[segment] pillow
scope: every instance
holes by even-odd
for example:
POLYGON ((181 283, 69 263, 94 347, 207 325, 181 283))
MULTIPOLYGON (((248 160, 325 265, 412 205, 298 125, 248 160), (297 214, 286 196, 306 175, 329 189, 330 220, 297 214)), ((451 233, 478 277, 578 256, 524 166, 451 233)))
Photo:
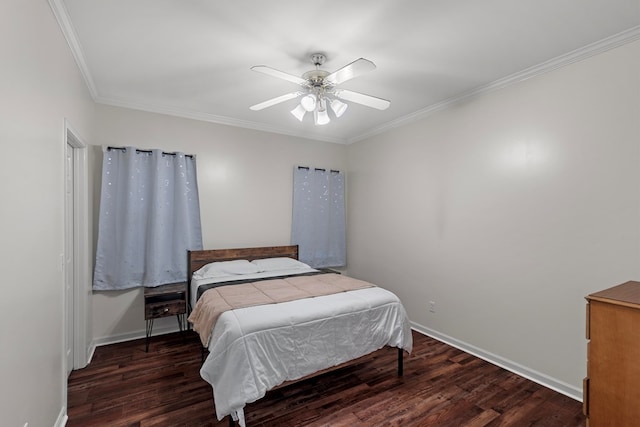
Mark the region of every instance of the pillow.
POLYGON ((255 259, 251 263, 257 266, 260 272, 265 272, 281 270, 304 269, 310 268, 310 266, 300 261, 296 260, 292 258, 284 257, 278 257, 274 258, 255 259))
POLYGON ((193 275, 195 278, 200 279, 226 276, 233 275, 254 274, 260 271, 257 266, 251 263, 247 260, 234 260, 230 261, 223 261, 210 263, 197 270, 193 275))

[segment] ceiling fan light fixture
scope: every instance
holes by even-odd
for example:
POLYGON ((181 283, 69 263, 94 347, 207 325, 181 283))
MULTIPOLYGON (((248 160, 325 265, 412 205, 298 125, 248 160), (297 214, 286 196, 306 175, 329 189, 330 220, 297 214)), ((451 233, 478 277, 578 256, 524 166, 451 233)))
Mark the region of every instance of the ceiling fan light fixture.
POLYGON ((313 111, 316 107, 316 96, 313 94, 308 94, 301 99, 300 104, 304 109, 305 111, 309 112, 313 111))
POLYGON ((340 101, 336 99, 335 99, 331 101, 330 105, 336 117, 338 118, 342 116, 346 110, 348 106, 347 104, 340 101))
POLYGON ((314 112, 315 125, 324 125, 329 123, 330 119, 328 113, 326 109, 322 110, 319 109, 314 112))
POLYGON ((295 117, 300 121, 302 122, 306 112, 305 108, 300 104, 298 104, 296 108, 291 111, 291 114, 295 117))
POLYGON ((336 86, 375 69, 375 64, 367 59, 360 58, 333 72, 329 72, 320 69, 326 59, 325 54, 317 53, 310 56, 315 69, 306 72, 300 77, 289 74, 270 67, 259 65, 250 68, 252 70, 296 84, 302 87, 300 91, 288 93, 251 106, 250 110, 257 111, 279 104, 294 98, 299 98, 299 104, 290 112, 295 118, 302 122, 307 112, 313 113, 315 125, 325 125, 331 121, 328 110, 331 109, 335 118, 340 118, 346 111, 351 102, 380 110, 386 110, 390 105, 390 101, 388 100, 344 89, 337 89, 336 86))

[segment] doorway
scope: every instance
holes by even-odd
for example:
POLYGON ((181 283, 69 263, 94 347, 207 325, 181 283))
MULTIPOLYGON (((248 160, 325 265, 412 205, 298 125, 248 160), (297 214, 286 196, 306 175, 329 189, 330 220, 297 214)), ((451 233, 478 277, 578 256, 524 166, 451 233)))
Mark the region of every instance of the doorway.
POLYGON ((75 237, 74 220, 75 206, 74 194, 74 147, 67 142, 65 152, 65 242, 64 265, 64 276, 65 308, 64 312, 65 320, 65 343, 66 373, 68 377, 74 366, 74 293, 75 289, 74 285, 75 267, 74 269, 75 254, 74 243, 75 237))
POLYGON ((89 306, 91 292, 89 246, 87 146, 65 119, 65 147, 64 151, 65 191, 64 253, 63 257, 64 279, 64 357, 67 377, 73 369, 79 369, 85 367, 88 363, 90 354, 89 343, 89 306))

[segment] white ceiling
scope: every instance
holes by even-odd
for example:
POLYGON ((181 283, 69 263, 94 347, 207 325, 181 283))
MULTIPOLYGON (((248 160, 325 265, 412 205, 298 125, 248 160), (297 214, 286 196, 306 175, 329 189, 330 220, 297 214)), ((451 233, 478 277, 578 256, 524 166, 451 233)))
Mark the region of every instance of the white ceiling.
POLYGON ((583 58, 640 37, 640 0, 357 0, 275 1, 241 0, 49 0, 96 102, 345 144, 414 120, 470 94, 493 89, 583 58), (376 63, 377 70, 343 83, 340 87, 391 100, 391 108, 381 111, 351 103, 345 115, 324 126, 315 126, 310 116, 301 123, 288 113, 298 101, 291 100, 261 111, 250 111, 249 106, 298 89, 295 84, 249 70, 252 65, 266 65, 297 76, 314 68, 308 58, 314 51, 326 54, 325 70, 334 71, 362 56, 376 63))

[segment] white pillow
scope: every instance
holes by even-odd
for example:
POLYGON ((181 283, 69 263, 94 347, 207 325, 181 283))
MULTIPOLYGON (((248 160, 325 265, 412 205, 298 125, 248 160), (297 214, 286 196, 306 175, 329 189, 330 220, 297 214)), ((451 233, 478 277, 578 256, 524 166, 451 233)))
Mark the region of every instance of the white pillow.
POLYGON ((260 272, 265 272, 281 270, 306 269, 310 268, 310 266, 300 261, 296 260, 292 258, 284 257, 278 257, 274 258, 255 259, 251 263, 257 266, 260 272))
POLYGON ((193 277, 200 279, 235 275, 254 274, 260 271, 257 266, 251 263, 247 260, 234 260, 230 261, 225 261, 209 263, 193 273, 193 277))

